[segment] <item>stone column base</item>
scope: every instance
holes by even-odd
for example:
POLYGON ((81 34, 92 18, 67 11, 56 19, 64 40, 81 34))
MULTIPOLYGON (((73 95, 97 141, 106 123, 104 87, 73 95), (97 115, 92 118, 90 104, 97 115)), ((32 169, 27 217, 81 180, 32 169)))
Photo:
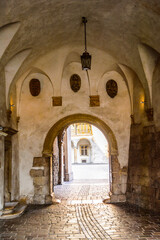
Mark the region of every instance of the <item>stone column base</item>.
POLYGON ((45 204, 52 204, 52 196, 51 195, 47 195, 46 197, 45 195, 45 204))
POLYGON ((42 205, 48 204, 52 204, 50 205, 54 204, 52 205, 57 204, 59 204, 61 201, 58 199, 56 199, 54 193, 50 195, 35 195, 33 198, 33 204, 44 204, 42 205))
POLYGON ((109 197, 105 199, 104 198, 103 203, 107 204, 111 202, 110 199, 110 197, 109 197))
POLYGON ((65 173, 65 181, 72 181, 73 179, 73 172, 69 173, 65 173))
POLYGON ((53 205, 60 204, 61 202, 62 201, 56 198, 54 193, 51 194, 52 202, 53 205))
POLYGON ((126 202, 126 195, 122 194, 112 194, 110 197, 110 203, 124 202, 126 202))

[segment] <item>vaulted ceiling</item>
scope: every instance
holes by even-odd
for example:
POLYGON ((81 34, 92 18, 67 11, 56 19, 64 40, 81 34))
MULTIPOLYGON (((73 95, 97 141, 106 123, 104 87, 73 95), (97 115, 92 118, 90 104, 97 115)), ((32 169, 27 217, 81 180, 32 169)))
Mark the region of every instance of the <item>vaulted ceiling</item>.
MULTIPOLYGON (((1 0, 0 5, 0 34, 6 26, 6 25, 11 33, 11 23, 18 23, 17 28, 13 37, 9 36, 5 37, 11 39, 1 57, 1 66, 5 66, 12 57, 23 50, 30 49, 29 55, 21 66, 20 73, 26 71, 40 56, 60 47, 65 45, 82 46, 82 53, 84 49, 84 39, 83 26, 81 22, 82 15, 88 18, 87 28, 88 52, 90 47, 101 50, 112 56, 118 63, 126 65, 134 70, 138 75, 141 80, 145 77, 144 71, 142 65, 142 60, 139 51, 139 45, 144 44, 157 52, 160 52, 160 36, 159 32, 160 26, 160 0, 154 0, 150 1, 146 0, 84 0, 23 0, 1 0)), ((1 34, 0 35, 0 42, 2 39, 1 34)))

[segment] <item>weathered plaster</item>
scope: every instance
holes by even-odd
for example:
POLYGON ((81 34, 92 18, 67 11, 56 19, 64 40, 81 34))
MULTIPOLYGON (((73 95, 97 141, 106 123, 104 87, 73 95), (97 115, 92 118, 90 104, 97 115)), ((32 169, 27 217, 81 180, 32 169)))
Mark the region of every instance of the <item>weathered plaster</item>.
POLYGON ((4 53, 8 46, 15 34, 18 30, 20 26, 20 23, 18 22, 14 23, 12 23, 8 25, 6 25, 1 28, 0 29, 0 58, 2 57, 4 53))
POLYGON ((27 50, 24 50, 18 53, 11 59, 10 60, 5 67, 5 71, 6 87, 6 100, 7 106, 9 105, 8 101, 9 101, 8 97, 9 97, 8 95, 12 81, 14 78, 18 70, 24 61, 31 51, 30 49, 25 49, 27 50))
POLYGON ((160 54, 152 48, 151 47, 146 45, 147 44, 139 44, 138 48, 142 64, 146 79, 147 79, 147 86, 149 89, 150 98, 151 104, 152 106, 152 80, 153 74, 156 64, 158 57, 159 59, 160 54))

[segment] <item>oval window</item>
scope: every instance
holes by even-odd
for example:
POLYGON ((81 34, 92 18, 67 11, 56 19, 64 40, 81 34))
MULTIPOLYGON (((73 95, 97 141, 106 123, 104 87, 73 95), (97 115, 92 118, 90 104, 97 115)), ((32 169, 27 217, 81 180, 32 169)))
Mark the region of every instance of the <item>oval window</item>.
POLYGON ((38 96, 40 93, 41 89, 41 85, 39 80, 37 79, 32 79, 29 84, 30 92, 32 96, 38 96))
POLYGON ((106 86, 106 91, 108 95, 112 98, 113 98, 117 95, 118 91, 118 87, 117 82, 111 79, 112 80, 107 81, 106 86))
POLYGON ((73 74, 70 79, 70 84, 71 88, 74 92, 78 92, 80 90, 81 84, 81 79, 79 75, 75 74, 73 74))

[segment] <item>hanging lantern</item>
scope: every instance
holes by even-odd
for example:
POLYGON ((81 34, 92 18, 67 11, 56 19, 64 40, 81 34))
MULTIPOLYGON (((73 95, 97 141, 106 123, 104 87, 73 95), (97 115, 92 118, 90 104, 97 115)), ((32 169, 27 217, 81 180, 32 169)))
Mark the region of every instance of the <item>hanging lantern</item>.
POLYGON ((81 58, 82 70, 86 70, 91 69, 91 56, 88 52, 84 52, 82 56, 81 54, 81 58))
POLYGON ((87 47, 86 32, 86 27, 87 19, 84 17, 82 17, 82 22, 84 25, 84 29, 85 45, 85 51, 81 56, 82 71, 83 70, 87 70, 91 69, 91 56, 87 51, 87 47))

